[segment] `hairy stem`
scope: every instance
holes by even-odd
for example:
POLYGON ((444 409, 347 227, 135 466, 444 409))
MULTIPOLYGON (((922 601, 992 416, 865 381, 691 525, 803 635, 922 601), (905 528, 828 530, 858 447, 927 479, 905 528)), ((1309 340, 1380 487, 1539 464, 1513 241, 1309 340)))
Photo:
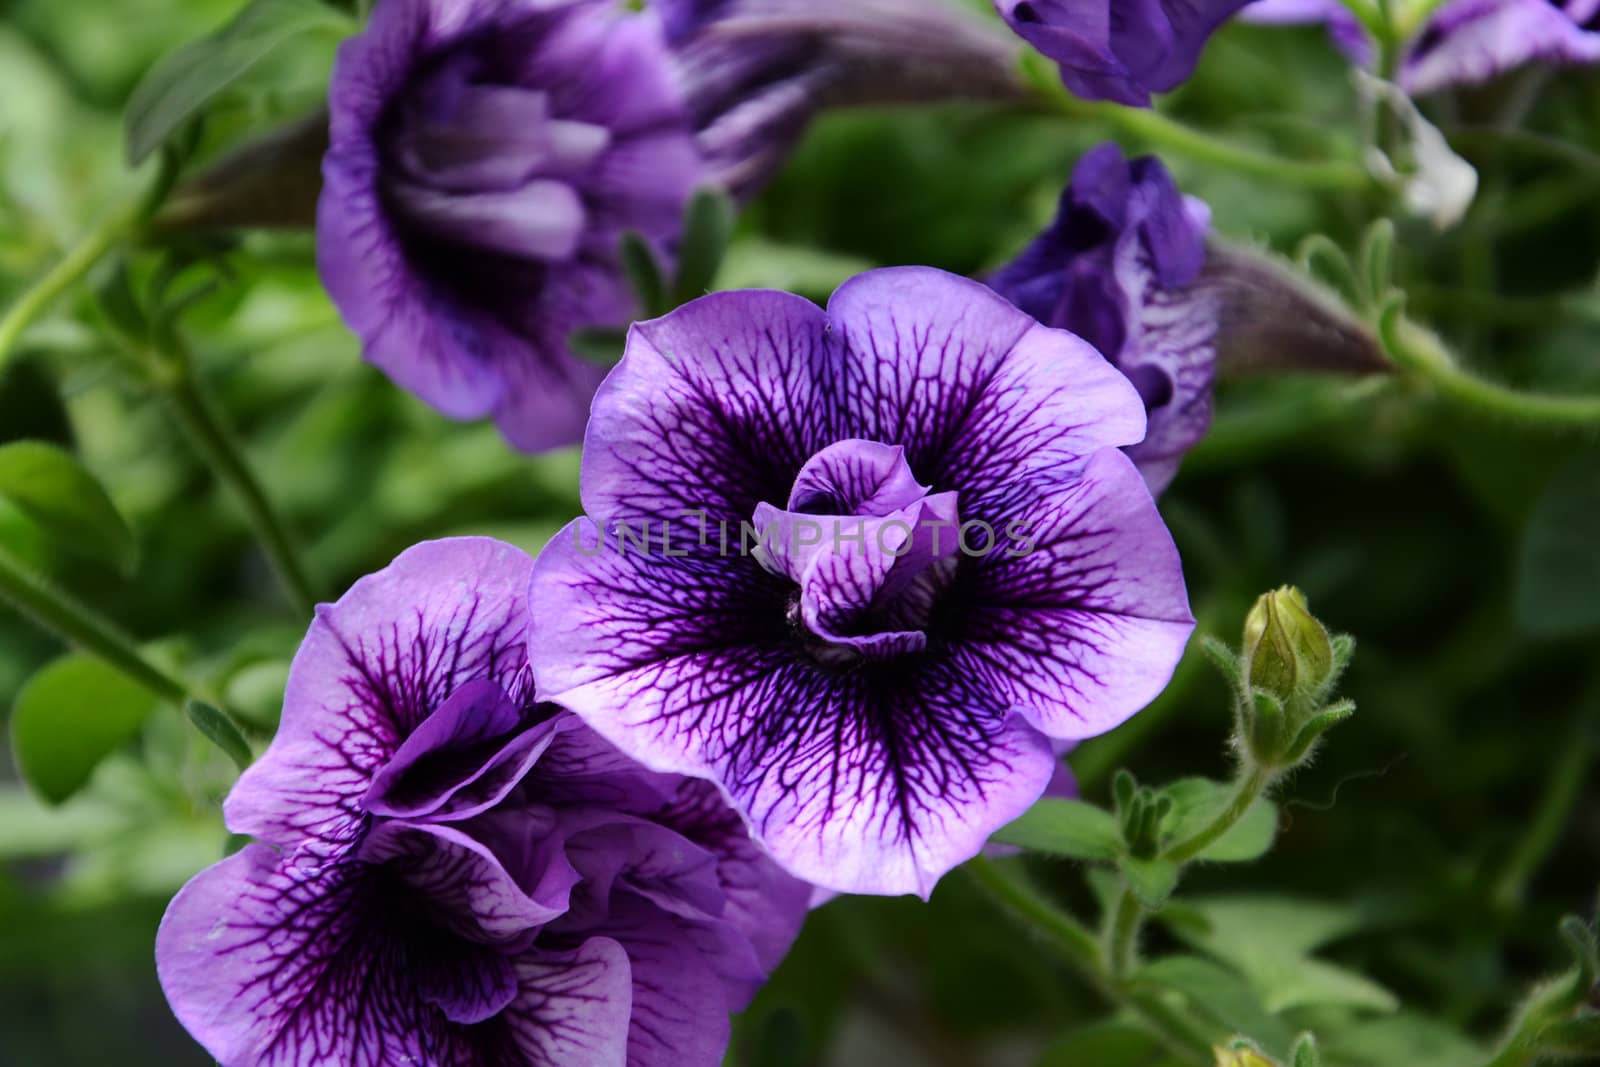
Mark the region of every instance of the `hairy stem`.
POLYGON ((1387 351, 1398 365, 1433 387, 1440 396, 1461 408, 1486 416, 1497 417, 1552 431, 1568 431, 1600 427, 1600 396, 1564 396, 1523 392, 1484 380, 1459 367, 1435 335, 1404 320, 1397 305, 1391 305, 1382 318, 1381 331, 1387 351))
POLYGON ((1108 939, 1108 957, 1112 974, 1123 979, 1128 975, 1135 957, 1137 938, 1142 924, 1143 910, 1136 896, 1130 890, 1125 890, 1119 899, 1112 917, 1108 939))
POLYGON ((1256 800, 1260 798, 1272 780, 1270 772, 1253 763, 1241 775, 1232 798, 1228 805, 1213 821, 1190 837, 1163 850, 1161 858, 1169 862, 1184 863, 1194 859, 1228 832, 1245 814, 1256 800))

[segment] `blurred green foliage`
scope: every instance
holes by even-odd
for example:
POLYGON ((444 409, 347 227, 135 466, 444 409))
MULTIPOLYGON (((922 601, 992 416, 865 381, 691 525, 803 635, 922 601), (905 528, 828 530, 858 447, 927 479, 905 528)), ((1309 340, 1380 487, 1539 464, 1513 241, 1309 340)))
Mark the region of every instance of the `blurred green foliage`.
MULTIPOLYGON (((1322 619, 1362 641, 1346 690, 1362 710, 1283 794, 1276 846, 1258 865, 1201 867, 1148 938, 1173 953, 1146 979, 1283 1054, 1297 1027, 1324 1030, 1323 1061, 1336 1066, 1468 1067, 1531 980, 1564 963, 1553 931, 1562 913, 1591 913, 1600 865, 1600 788, 1586 771, 1600 721, 1598 455, 1581 440, 1473 420, 1417 392, 1276 379, 1224 387, 1216 427, 1164 500, 1203 629, 1231 642, 1254 595, 1283 582, 1304 588, 1322 619), (1549 827, 1538 823, 1553 781, 1572 786, 1549 827)), ((308 235, 251 235, 227 250, 225 280, 185 320, 201 372, 302 543, 319 588, 331 594, 420 538, 489 533, 535 550, 578 509, 575 452, 527 458, 508 451, 490 426, 448 424, 364 365, 316 281, 308 235)), ((173 890, 230 846, 217 807, 236 770, 176 709, 164 706, 98 768, 87 790, 48 810, 0 767, 0 1066, 205 1063, 161 1002, 150 952, 156 921, 173 890)), ((149 396, 110 358, 104 326, 80 292, 63 302, 0 382, 0 442, 39 438, 72 449, 101 481, 138 538, 139 565, 128 578, 47 538, 0 492, 0 541, 226 697, 261 745, 272 730, 285 667, 302 630, 235 508, 149 396)), ((931 901, 852 899, 826 905, 735 1033, 741 1065, 1163 1065, 1164 1056, 956 873, 931 901)), ((818 298, 864 267, 915 262, 976 274, 1005 261, 1048 217, 1075 158, 1108 131, 1021 109, 952 106, 826 118, 741 222, 718 287, 781 286, 818 298)), ((1600 77, 1566 73, 1550 82, 1521 129, 1495 127, 1507 103, 1495 89, 1441 102, 1438 117, 1483 174, 1482 195, 1463 224, 1446 235, 1406 222, 1395 250, 1397 278, 1416 310, 1489 375, 1550 390, 1600 390, 1600 156, 1600 77)), ((1 1, 0 22, 0 306, 152 171, 123 169, 120 110, 135 82, 158 58, 233 16, 233 0, 1 1)), ((1196 78, 1167 103, 1185 121, 1291 157, 1354 153, 1358 112, 1342 63, 1317 33, 1232 27, 1217 38, 1196 78)), ((1073 756, 1087 799, 1106 802, 1112 769, 1126 764, 1148 782, 1227 773, 1228 689, 1193 653, 1153 709, 1073 756)), ((1185 189, 1210 201, 1219 231, 1289 252, 1311 232, 1353 248, 1374 206, 1359 197, 1313 196, 1169 160, 1185 189)), ((202 134, 200 155, 315 105, 331 54, 324 42, 288 51, 224 88, 202 134)), ((0 611, 0 710, 60 648, 14 615, 0 611)), ((1096 891, 1070 862, 1036 861, 1034 873, 1066 902, 1092 910, 1096 891)))

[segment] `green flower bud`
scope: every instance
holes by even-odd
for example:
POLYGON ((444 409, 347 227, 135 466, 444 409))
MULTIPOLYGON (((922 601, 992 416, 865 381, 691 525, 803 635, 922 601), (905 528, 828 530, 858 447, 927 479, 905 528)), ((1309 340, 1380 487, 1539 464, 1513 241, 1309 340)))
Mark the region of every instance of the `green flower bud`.
POLYGON ((1255 1046, 1236 1041, 1228 1048, 1213 1046, 1213 1052, 1216 1058, 1216 1067, 1277 1067, 1276 1062, 1262 1054, 1255 1046))
POLYGON ((1245 621, 1243 640, 1245 674, 1251 686, 1272 694, 1289 705, 1297 698, 1320 692, 1328 685, 1335 672, 1335 652, 1330 634, 1310 613, 1304 595, 1297 589, 1287 586, 1260 596, 1245 621))

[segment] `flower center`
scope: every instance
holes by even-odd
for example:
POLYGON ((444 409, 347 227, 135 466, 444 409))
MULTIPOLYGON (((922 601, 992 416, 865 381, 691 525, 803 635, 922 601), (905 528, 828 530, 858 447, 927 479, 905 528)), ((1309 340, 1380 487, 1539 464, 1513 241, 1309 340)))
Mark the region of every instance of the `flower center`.
POLYGON ((901 447, 854 439, 834 443, 813 456, 800 470, 785 508, 763 503, 756 508, 752 524, 760 536, 754 555, 765 569, 795 582, 799 592, 791 607, 791 619, 803 633, 813 656, 826 665, 839 666, 918 653, 927 646, 926 628, 937 596, 953 576, 960 547, 960 522, 955 492, 934 493, 915 479, 901 447))
POLYGON ((389 162, 383 187, 392 209, 420 230, 436 238, 542 263, 568 259, 576 252, 587 223, 587 210, 571 181, 593 165, 610 144, 610 132, 598 125, 563 119, 552 113, 551 95, 534 87, 492 82, 487 61, 469 48, 446 59, 416 85, 390 116, 383 141, 389 162))

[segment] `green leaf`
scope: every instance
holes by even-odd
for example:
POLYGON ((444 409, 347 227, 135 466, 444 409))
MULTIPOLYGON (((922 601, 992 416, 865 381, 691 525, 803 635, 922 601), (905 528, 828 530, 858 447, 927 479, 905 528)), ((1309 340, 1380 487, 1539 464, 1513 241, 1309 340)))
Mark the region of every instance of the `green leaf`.
POLYGON ((134 736, 159 701, 153 694, 100 661, 80 654, 71 654, 46 665, 25 684, 14 704, 11 727, 13 749, 21 776, 46 801, 59 804, 83 787, 100 761, 134 736))
MULTIPOLYGON (((1181 779, 1166 787, 1164 792, 1173 802, 1173 809, 1163 828, 1163 839, 1168 842, 1185 840, 1206 827, 1228 806, 1234 794, 1234 786, 1202 778, 1181 779)), ((1200 854, 1201 859, 1223 862, 1243 862, 1257 859, 1271 848, 1276 834, 1278 818, 1277 809, 1271 801, 1262 798, 1255 801, 1242 817, 1221 837, 1200 854)))
POLYGON ((1036 1062, 1036 1067, 1145 1067, 1168 1062, 1159 1039, 1137 1022, 1114 1019, 1075 1028, 1071 1032, 1049 1045, 1036 1062))
POLYGON ((1180 871, 1179 865, 1168 861, 1136 858, 1124 855, 1119 861, 1119 867, 1130 889, 1145 908, 1153 911, 1158 910, 1165 905, 1176 887, 1180 871))
POLYGON ((1361 927, 1361 917, 1352 910, 1313 900, 1285 897, 1239 896, 1189 900, 1190 912, 1204 918, 1203 926, 1189 920, 1169 927, 1177 936, 1236 968, 1257 991, 1269 1011, 1276 1013, 1299 1007, 1335 1006, 1388 1012, 1396 1009, 1397 1001, 1389 991, 1362 976, 1310 957, 1315 949, 1361 927))
POLYGON ((703 295, 710 290, 728 247, 736 219, 736 209, 732 200, 717 188, 707 187, 696 191, 686 210, 683 233, 679 248, 679 269, 673 292, 673 305, 679 305, 703 295))
POLYGON ((727 250, 717 278, 726 289, 766 288, 777 289, 823 300, 846 280, 877 265, 870 260, 804 245, 780 243, 765 237, 740 235, 727 250))
POLYGON ((224 90, 271 56, 308 34, 332 29, 344 34, 352 31, 355 24, 318 0, 252 0, 230 23, 214 33, 177 49, 154 66, 130 95, 126 110, 126 152, 130 166, 139 164, 224 90))
POLYGON ((666 289, 662 271, 654 252, 644 237, 635 231, 630 230, 621 234, 619 252, 624 271, 637 298, 642 318, 655 318, 670 310, 666 303, 666 289))
POLYGON ((1527 524, 1518 563, 1515 604, 1518 627, 1530 634, 1546 637, 1560 637, 1578 634, 1600 627, 1600 555, 1593 548, 1600 540, 1600 450, 1590 449, 1559 470, 1535 506, 1527 524))
POLYGON ((0 494, 61 544, 91 558, 105 562, 125 574, 131 573, 138 555, 133 534, 97 480, 71 454, 55 446, 36 441, 21 441, 0 446, 0 494))
POLYGON ((1405 1067, 1457 1067, 1485 1062, 1487 1053, 1455 1028, 1419 1015, 1402 1013, 1389 1017, 1362 1023, 1324 1034, 1321 1051, 1323 1062, 1330 1067, 1363 1067, 1374 1064, 1393 1064, 1405 1067))
POLYGON ((1134 975, 1135 982, 1177 992, 1224 1030, 1249 1036, 1277 1055, 1287 1049, 1294 1035, 1289 1027, 1266 1010, 1259 995, 1238 973, 1212 961, 1194 955, 1173 955, 1156 960, 1140 968, 1134 975))
POLYGON ((572 351, 582 359, 603 366, 613 366, 620 361, 625 351, 627 335, 626 329, 602 328, 578 328, 568 335, 567 342, 572 351))
POLYGON ((185 705, 185 714, 201 733, 232 759, 241 771, 248 768, 253 758, 248 743, 231 720, 218 709, 204 702, 191 700, 185 705))
POLYGON ((1049 854, 1087 860, 1109 860, 1115 858, 1121 849, 1122 837, 1115 817, 1102 809, 1078 800, 1047 798, 1038 802, 1020 818, 999 830, 992 839, 997 842, 1049 854))

